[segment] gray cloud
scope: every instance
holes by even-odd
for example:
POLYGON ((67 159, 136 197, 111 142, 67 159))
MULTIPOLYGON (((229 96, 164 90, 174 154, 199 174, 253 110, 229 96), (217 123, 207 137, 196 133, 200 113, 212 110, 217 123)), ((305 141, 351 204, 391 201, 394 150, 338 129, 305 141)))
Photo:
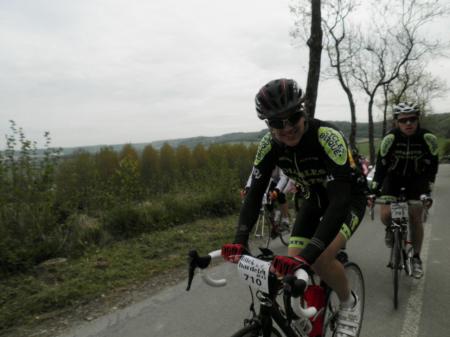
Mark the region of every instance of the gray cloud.
MULTIPOLYGON (((217 135, 229 132, 260 130, 265 125, 255 117, 253 98, 259 87, 269 80, 279 77, 293 77, 303 85, 306 79, 307 51, 293 48, 288 34, 293 22, 287 7, 288 1, 252 0, 209 1, 205 0, 86 0, 72 1, 50 0, 16 1, 0 1, 0 42, 4 52, 0 54, 0 134, 8 132, 8 119, 13 119, 24 128, 29 138, 40 139, 45 130, 50 130, 55 146, 72 146, 146 141, 203 135, 217 135)), ((317 117, 325 119, 348 120, 346 100, 336 83, 327 80, 320 85, 317 117)), ((361 110, 360 119, 364 120, 365 114, 361 110)))

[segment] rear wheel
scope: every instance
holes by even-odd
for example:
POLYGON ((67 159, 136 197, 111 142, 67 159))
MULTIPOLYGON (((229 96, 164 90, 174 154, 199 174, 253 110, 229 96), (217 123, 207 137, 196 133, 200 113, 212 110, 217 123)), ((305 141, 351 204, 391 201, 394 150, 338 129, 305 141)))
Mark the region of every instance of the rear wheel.
POLYGON ((287 225, 279 224, 280 231, 279 234, 280 239, 284 246, 288 246, 289 242, 289 238, 292 230, 292 225, 290 222, 289 225, 287 225))
MULTIPOLYGON (((263 333, 261 325, 257 324, 253 324, 243 328, 231 336, 234 337, 262 337, 263 333)), ((272 326, 270 337, 282 337, 282 336, 278 330, 273 327, 272 326)))
MULTIPOLYGON (((359 326, 355 337, 359 336, 361 330, 364 311, 365 299, 365 288, 363 275, 361 270, 358 265, 352 262, 347 262, 344 266, 346 275, 349 282, 350 287, 357 297, 358 301, 359 326)), ((331 337, 335 335, 340 302, 337 295, 334 291, 331 291, 327 297, 327 301, 324 314, 323 337, 331 337)))
POLYGON ((265 210, 261 210, 256 224, 254 230, 254 239, 258 241, 263 242, 266 248, 269 246, 270 240, 270 230, 271 232, 270 220, 267 215, 265 210))

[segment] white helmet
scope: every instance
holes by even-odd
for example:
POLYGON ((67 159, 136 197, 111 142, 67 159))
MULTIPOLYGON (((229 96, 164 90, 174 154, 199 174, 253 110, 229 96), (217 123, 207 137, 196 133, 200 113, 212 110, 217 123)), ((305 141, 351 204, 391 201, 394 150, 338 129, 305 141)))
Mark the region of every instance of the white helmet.
POLYGON ((412 113, 417 115, 418 117, 420 114, 420 110, 417 105, 418 104, 413 103, 403 102, 398 104, 393 107, 393 115, 396 120, 398 116, 398 115, 402 113, 406 113, 408 114, 412 113))

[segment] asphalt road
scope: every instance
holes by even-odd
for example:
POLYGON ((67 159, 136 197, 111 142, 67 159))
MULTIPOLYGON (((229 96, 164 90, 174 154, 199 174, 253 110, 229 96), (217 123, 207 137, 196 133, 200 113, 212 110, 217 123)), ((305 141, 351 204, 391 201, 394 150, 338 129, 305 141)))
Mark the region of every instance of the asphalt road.
MULTIPOLYGON (((424 279, 418 280, 402 277, 398 311, 393 309, 391 271, 385 267, 388 259, 388 251, 384 244, 384 231, 378 217, 372 222, 368 214, 347 246, 350 258, 359 264, 363 271, 366 284, 366 298, 365 313, 361 337, 383 337, 387 336, 406 337, 436 337, 449 336, 450 320, 447 315, 450 311, 450 269, 449 265, 450 247, 448 240, 450 236, 450 165, 440 165, 439 172, 434 194, 435 202, 425 228, 425 237, 422 255, 425 272, 424 279)), ((212 269, 213 276, 228 278, 228 286, 221 288, 211 288, 201 282, 200 278, 195 279, 190 293, 185 291, 186 281, 131 306, 77 327, 61 337, 222 337, 229 336, 241 326, 243 319, 247 317, 250 300, 248 288, 238 280, 235 264, 222 264, 212 269)), ((283 253, 283 247, 277 247, 276 252, 283 253)))

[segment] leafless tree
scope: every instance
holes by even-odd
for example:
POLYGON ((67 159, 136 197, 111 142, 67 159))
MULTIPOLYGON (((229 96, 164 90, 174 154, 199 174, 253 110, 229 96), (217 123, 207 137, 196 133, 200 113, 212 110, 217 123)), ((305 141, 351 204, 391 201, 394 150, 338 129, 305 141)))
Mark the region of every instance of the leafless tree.
POLYGON ((306 111, 311 118, 313 118, 315 114, 315 110, 318 93, 318 88, 321 69, 321 63, 322 45, 323 33, 321 23, 321 0, 300 0, 301 3, 290 6, 291 12, 296 16, 302 17, 302 20, 298 22, 299 26, 290 33, 295 37, 301 36, 301 40, 305 41, 309 48, 309 61, 308 74, 305 94, 303 99, 306 111))
POLYGON ((378 89, 391 84, 400 74, 403 67, 409 62, 415 62, 425 57, 432 52, 439 46, 439 42, 432 41, 421 34, 421 29, 429 22, 436 17, 444 14, 445 10, 438 0, 404 0, 395 2, 379 0, 374 5, 370 18, 372 19, 366 34, 359 36, 364 47, 356 57, 352 75, 361 90, 368 95, 369 147, 370 162, 374 162, 375 158, 373 112, 373 107, 378 89))
POLYGON ((386 132, 386 129, 388 116, 387 112, 389 107, 400 102, 413 102, 419 105, 423 115, 432 110, 431 101, 436 98, 443 97, 447 92, 448 88, 446 82, 426 71, 426 65, 422 62, 406 63, 398 77, 391 83, 383 86, 383 99, 377 104, 383 111, 383 136, 386 132))
POLYGON ((325 29, 325 49, 327 53, 331 70, 331 76, 337 78, 348 99, 350 109, 351 123, 351 129, 349 139, 351 147, 356 148, 356 131, 357 127, 356 114, 356 110, 351 80, 352 65, 354 57, 359 51, 360 47, 359 42, 355 37, 355 32, 358 29, 354 26, 349 28, 350 24, 347 19, 357 5, 356 1, 352 0, 335 0, 326 2, 322 23, 325 29))

